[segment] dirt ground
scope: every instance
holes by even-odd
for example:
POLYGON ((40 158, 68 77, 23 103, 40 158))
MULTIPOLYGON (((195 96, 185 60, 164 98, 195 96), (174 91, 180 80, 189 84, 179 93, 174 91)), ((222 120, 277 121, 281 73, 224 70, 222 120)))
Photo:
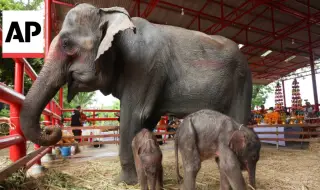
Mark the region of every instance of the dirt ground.
MULTIPOLYGON (((117 153, 118 145, 107 145, 103 148, 99 149, 83 149, 81 153, 72 159, 63 159, 57 160, 51 163, 43 163, 49 169, 46 175, 36 180, 38 189, 92 189, 96 190, 105 189, 139 189, 139 185, 133 186, 126 186, 125 184, 115 185, 114 180, 118 175, 120 171, 120 165, 117 153)), ((257 167, 257 189, 262 190, 303 190, 320 190, 320 152, 316 153, 310 151, 306 149, 303 150, 295 148, 286 148, 282 147, 278 150, 273 146, 264 146, 261 151, 261 155, 257 167)), ((219 189, 219 173, 214 160, 209 160, 202 163, 202 167, 197 176, 197 189, 204 190, 215 189, 219 189)), ((164 179, 165 189, 178 189, 175 171, 175 161, 172 141, 161 147, 163 152, 164 179)), ((183 171, 182 166, 181 157, 179 154, 181 175, 183 171)), ((243 172, 244 176, 248 180, 247 172, 243 172)))

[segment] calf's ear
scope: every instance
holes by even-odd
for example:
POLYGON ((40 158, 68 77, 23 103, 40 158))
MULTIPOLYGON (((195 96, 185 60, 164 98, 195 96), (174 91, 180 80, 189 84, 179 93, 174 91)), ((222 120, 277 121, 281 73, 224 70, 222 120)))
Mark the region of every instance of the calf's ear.
POLYGON ((245 146, 245 137, 244 132, 243 132, 239 130, 232 132, 230 138, 229 142, 229 146, 232 150, 233 151, 238 155, 243 149, 245 146))

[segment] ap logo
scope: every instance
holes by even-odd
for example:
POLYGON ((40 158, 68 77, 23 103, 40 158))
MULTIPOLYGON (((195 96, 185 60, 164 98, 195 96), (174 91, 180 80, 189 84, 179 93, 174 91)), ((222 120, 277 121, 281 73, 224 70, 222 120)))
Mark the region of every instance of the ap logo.
POLYGON ((2 11, 3 20, 2 27, 3 25, 2 40, 2 54, 3 58, 40 58, 44 57, 44 16, 43 11, 21 11, 12 10, 8 11, 2 11))

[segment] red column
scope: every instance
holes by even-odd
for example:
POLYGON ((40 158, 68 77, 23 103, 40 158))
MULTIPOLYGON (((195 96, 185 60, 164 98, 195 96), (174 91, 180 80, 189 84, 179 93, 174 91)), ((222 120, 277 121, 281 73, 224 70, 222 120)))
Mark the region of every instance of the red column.
POLYGON ((59 95, 59 105, 62 110, 63 108, 63 88, 60 88, 59 95))
MULTIPOLYGON (((51 109, 52 113, 55 113, 56 111, 56 106, 54 101, 51 101, 51 109)), ((55 125, 56 123, 56 118, 52 117, 52 125, 55 125)))
POLYGON ((93 119, 94 119, 92 123, 94 126, 95 124, 95 113, 97 112, 93 111, 93 119))
MULTIPOLYGON (((51 39, 51 0, 45 0, 45 58, 47 55, 49 50, 51 39)), ((51 117, 46 115, 44 116, 44 120, 46 123, 45 125, 49 125, 51 124, 46 122, 51 122, 51 117)), ((51 103, 47 104, 46 109, 51 110, 51 108, 50 104, 51 103)), ((38 145, 36 145, 34 146, 35 150, 36 150, 41 147, 38 145)), ((40 159, 35 163, 41 165, 41 161, 40 159)), ((48 151, 51 152, 51 151, 52 150, 48 151)))
POLYGON ((284 103, 284 107, 286 107, 286 100, 285 89, 284 80, 282 80, 282 84, 283 96, 284 103))
MULTIPOLYGON (((21 135, 24 139, 24 136, 20 128, 20 117, 19 119, 20 114, 20 110, 21 106, 11 104, 10 107, 10 119, 12 124, 13 124, 12 128, 10 128, 10 135, 17 134, 21 135)), ((24 63, 20 62, 16 62, 15 65, 14 87, 14 90, 19 93, 23 93, 24 85, 24 63)), ((26 155, 26 142, 25 140, 22 142, 17 144, 10 147, 10 160, 14 162, 23 157, 26 155)))
MULTIPOLYGON (((50 0, 45 0, 45 57, 47 56, 49 49, 51 41, 51 22, 52 24, 51 17, 51 5, 52 1, 50 0)), ((45 116, 45 121, 49 121, 51 120, 49 116, 45 116)), ((51 110, 50 108, 50 104, 49 104, 45 107, 50 110, 51 110)))

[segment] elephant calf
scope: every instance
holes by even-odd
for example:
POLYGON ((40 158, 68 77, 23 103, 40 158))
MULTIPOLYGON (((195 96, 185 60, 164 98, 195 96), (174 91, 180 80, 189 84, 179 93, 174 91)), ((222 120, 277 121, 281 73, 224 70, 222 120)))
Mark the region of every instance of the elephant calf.
POLYGON ((195 182, 197 174, 201 166, 201 162, 214 157, 218 165, 220 172, 220 190, 229 190, 230 188, 240 190, 246 189, 245 181, 240 170, 247 170, 249 174, 249 181, 251 186, 255 187, 255 175, 256 165, 259 159, 261 145, 257 136, 254 131, 236 122, 230 117, 216 111, 205 109, 193 113, 184 118, 177 131, 175 139, 176 170, 179 183, 182 179, 179 173, 178 156, 178 148, 182 157, 184 172, 184 176, 183 189, 195 189, 195 182))
POLYGON ((136 168, 140 185, 142 190, 148 190, 148 182, 152 190, 158 190, 163 189, 163 178, 162 157, 162 153, 156 138, 149 130, 144 128, 135 136, 132 142, 132 146, 136 168))

